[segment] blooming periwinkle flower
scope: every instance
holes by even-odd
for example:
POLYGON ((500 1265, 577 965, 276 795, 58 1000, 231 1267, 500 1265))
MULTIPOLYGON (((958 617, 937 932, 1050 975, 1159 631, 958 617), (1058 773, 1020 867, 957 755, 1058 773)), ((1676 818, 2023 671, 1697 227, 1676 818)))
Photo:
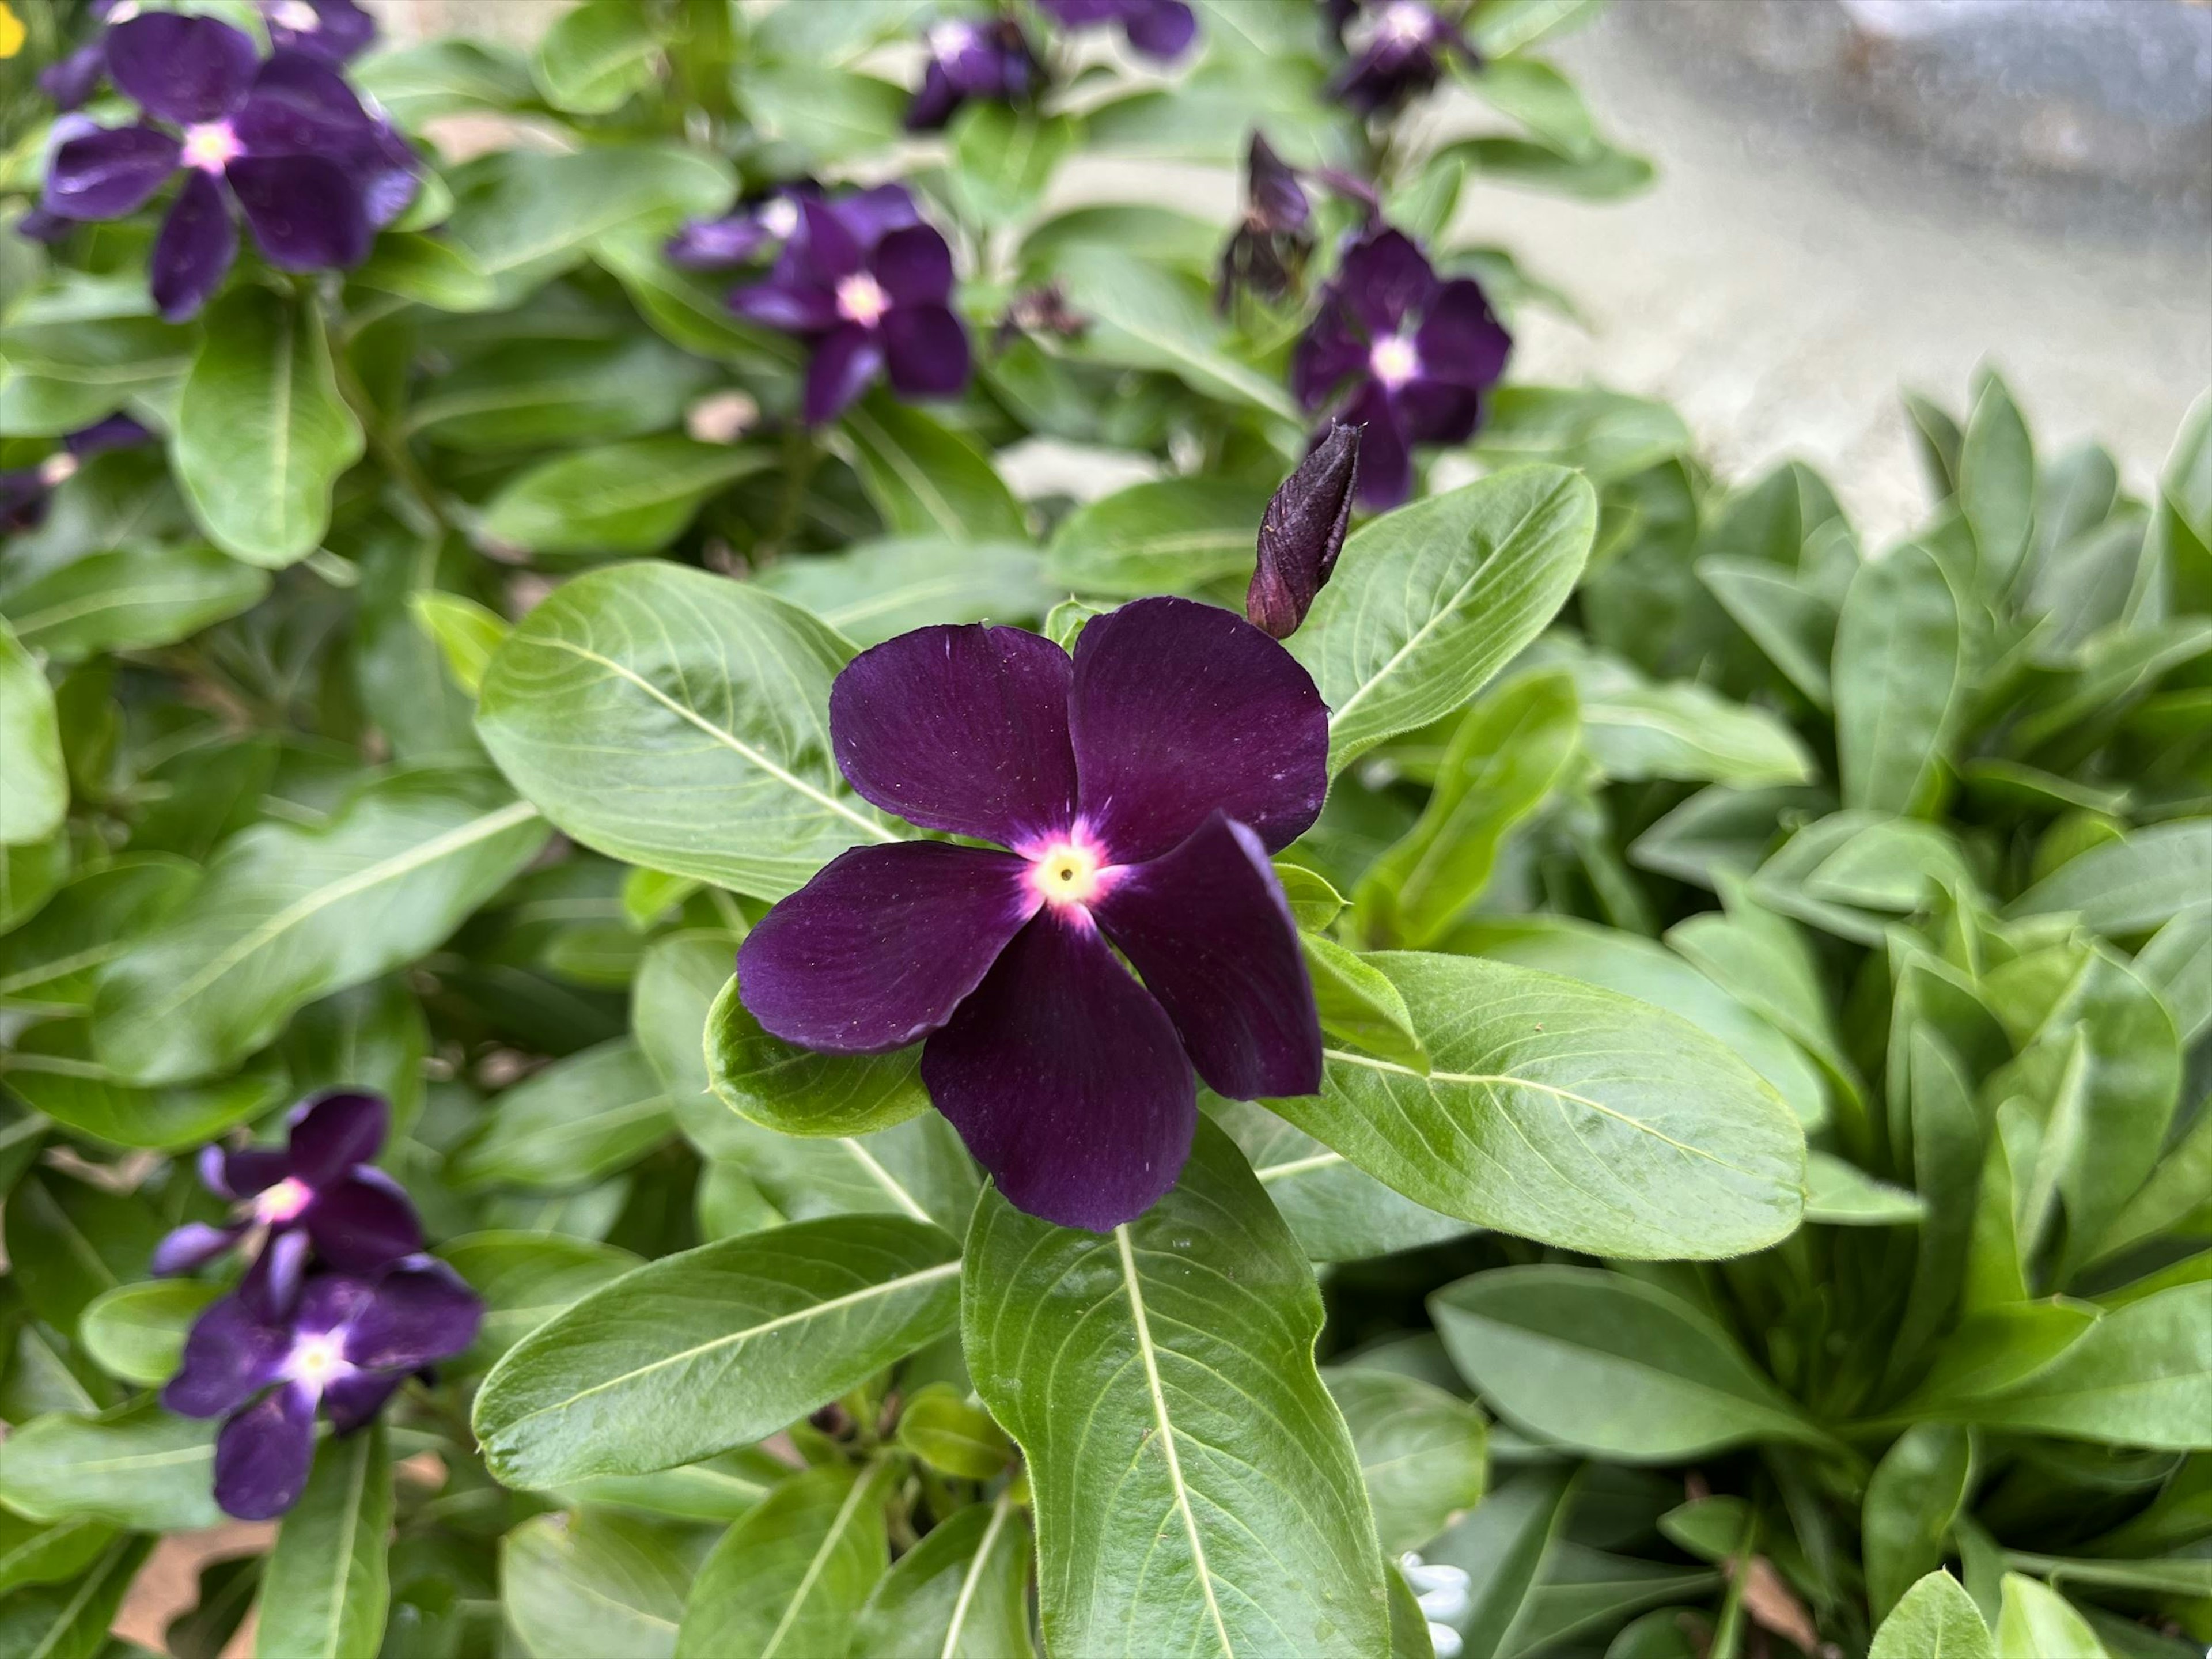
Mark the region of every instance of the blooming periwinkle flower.
POLYGON ((20 531, 33 528, 44 520, 53 490, 76 473, 85 460, 106 451, 137 446, 149 441, 152 434, 137 421, 128 414, 118 413, 64 436, 62 448, 33 467, 0 471, 0 530, 20 531))
POLYGON ((889 1051, 926 1037, 920 1072, 931 1097, 1012 1203, 1055 1223, 1104 1231, 1139 1215, 1176 1180, 1195 1131, 1195 1073, 1220 1095, 1242 1099, 1311 1093, 1320 1086, 1322 1052, 1316 1008, 1291 912, 1268 858, 1316 820, 1327 788, 1328 713, 1312 679, 1281 647, 1233 613, 1178 598, 1135 601, 1086 624, 1073 654, 1026 630, 981 625, 924 627, 861 653, 836 678, 829 703, 833 747, 842 773, 864 799, 920 826, 996 843, 993 848, 915 840, 847 851, 769 912, 739 949, 741 1000, 769 1033, 811 1049, 858 1054, 889 1051))
MULTIPOLYGON (((1353 55, 1332 82, 1332 91, 1355 110, 1367 114, 1387 109, 1434 87, 1442 75, 1445 54, 1455 52, 1470 65, 1480 65, 1480 56, 1458 27, 1423 0, 1372 0, 1362 8, 1339 9, 1339 16, 1348 21, 1349 46, 1353 55)), ((1348 33, 1345 22, 1340 22, 1340 33, 1348 33)))
POLYGON ((903 123, 910 131, 933 131, 942 128, 963 103, 972 98, 1016 103, 1030 96, 1039 72, 1036 58, 1018 23, 1006 16, 987 21, 956 18, 941 20, 927 29, 922 40, 927 57, 923 82, 906 112, 903 123))
POLYGON ((1413 240, 1395 229, 1377 226, 1353 242, 1323 292, 1320 312, 1293 351, 1292 389, 1308 411, 1334 404, 1337 420, 1364 427, 1358 499, 1369 508, 1394 507, 1411 495, 1413 444, 1462 442, 1473 434, 1482 416, 1482 394, 1502 376, 1512 339, 1494 315, 1479 283, 1468 277, 1443 282, 1413 240))
POLYGON ((1319 441, 1272 498, 1259 531, 1255 569, 1247 591, 1246 616, 1253 624, 1276 639, 1286 638, 1302 623, 1316 597, 1332 574, 1347 532, 1358 471, 1361 428, 1337 424, 1319 441))
POLYGON ((374 41, 377 31, 374 18, 352 0, 261 0, 260 8, 274 48, 303 52, 335 65, 347 63, 374 41))
POLYGON ((1037 0, 1041 9, 1063 27, 1076 28, 1106 24, 1121 24, 1129 45, 1138 52, 1162 62, 1172 61, 1189 47, 1196 34, 1196 16, 1185 0, 1037 0))
POLYGON ((730 306, 741 317, 807 339, 812 349, 803 394, 803 416, 809 425, 823 425, 842 413, 883 373, 902 398, 952 397, 965 388, 971 367, 966 327, 948 303, 953 283, 952 254, 942 234, 921 219, 908 192, 894 185, 833 200, 802 200, 799 222, 768 278, 732 291, 730 306))

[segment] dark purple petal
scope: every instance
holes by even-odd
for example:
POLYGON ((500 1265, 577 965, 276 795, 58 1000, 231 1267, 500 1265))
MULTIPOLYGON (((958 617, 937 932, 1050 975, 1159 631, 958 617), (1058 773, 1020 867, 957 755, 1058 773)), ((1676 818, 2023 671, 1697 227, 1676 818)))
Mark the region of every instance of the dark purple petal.
POLYGON ((1068 733, 1068 702, 1073 669, 1065 651, 1042 636, 1016 628, 937 625, 910 631, 860 653, 836 678, 829 697, 833 750, 841 770, 863 799, 921 827, 967 835, 1018 848, 1069 830, 1073 821, 1078 776, 1068 733))
POLYGON ((1139 0, 1126 10, 1126 32, 1130 44, 1138 52, 1163 62, 1176 58, 1189 46, 1196 33, 1195 17, 1190 6, 1182 0, 1139 0))
POLYGON ((289 1322, 294 1316, 302 1295, 302 1284, 312 1242, 306 1232, 295 1228, 284 1228, 272 1231, 239 1285, 238 1295, 257 1317, 271 1323, 289 1322))
POLYGON ((377 1292, 377 1285, 368 1278, 342 1273, 318 1272, 301 1289, 290 1323, 299 1335, 320 1336, 341 1330, 362 1316, 370 1306, 377 1292))
POLYGON ((1379 386, 1369 385, 1339 416, 1341 422, 1361 424, 1364 432, 1357 500, 1363 507, 1380 512, 1401 505, 1411 495, 1413 481, 1410 441, 1394 401, 1379 386))
POLYGON ((289 1174, 312 1188, 329 1186, 356 1164, 372 1162, 383 1143, 389 1126, 389 1106, 380 1096, 364 1092, 331 1090, 301 1103, 292 1114, 289 1139, 289 1174))
POLYGON ((204 1419, 231 1413, 277 1378, 291 1347, 291 1334, 283 1325, 258 1318, 241 1299, 233 1295, 215 1302, 200 1314, 187 1334, 180 1368, 162 1389, 162 1403, 170 1410, 189 1417, 204 1419))
POLYGON ((407 1380, 409 1372, 382 1373, 372 1371, 357 1371, 333 1378, 322 1392, 321 1404, 335 1431, 341 1435, 353 1432, 369 1423, 407 1380))
POLYGON ((862 270, 867 248, 842 216, 817 199, 803 200, 799 226, 792 244, 818 278, 833 286, 838 279, 862 270))
POLYGON ((926 68, 923 82, 906 111, 902 122, 907 131, 918 132, 934 131, 942 128, 964 100, 964 94, 942 65, 933 60, 926 68))
POLYGON ((408 1373, 465 1350, 475 1339, 483 1313, 483 1303, 451 1267, 429 1257, 421 1257, 391 1272, 377 1283, 366 1304, 351 1320, 343 1346, 346 1359, 364 1370, 408 1373))
POLYGON ((44 521, 51 501, 52 489, 36 468, 0 471, 0 529, 12 532, 31 530, 44 521))
POLYGON ((1040 9, 1064 27, 1081 27, 1116 21, 1124 15, 1130 0, 1038 0, 1040 9))
POLYGON ((198 1170, 204 1183, 219 1196, 234 1200, 252 1197, 288 1177, 291 1170, 289 1152, 255 1146, 234 1151, 210 1146, 200 1153, 198 1170))
POLYGON ((1313 992, 1287 900, 1258 837, 1217 812, 1181 847, 1123 872, 1093 908, 1099 921, 1170 1017, 1199 1074, 1213 1091, 1232 1100, 1304 1095, 1318 1091, 1322 1076, 1322 1039, 1313 992))
POLYGON ((350 269, 366 258, 374 237, 358 184, 343 166, 319 156, 240 157, 229 164, 226 175, 264 256, 282 270, 350 269))
POLYGON ((1340 304, 1328 304, 1322 309, 1294 348, 1291 368, 1291 387, 1302 407, 1310 410, 1321 408, 1348 378, 1365 374, 1370 349, 1368 343, 1352 327, 1340 304))
POLYGON ((888 184, 854 192, 827 204, 830 212, 862 246, 872 248, 891 233, 922 222, 911 194, 902 185, 888 184))
POLYGON ((714 270, 744 264, 772 246, 776 239, 753 211, 743 211, 715 219, 690 221, 665 244, 664 254, 671 262, 690 269, 714 270))
POLYGON ((214 17, 148 10, 107 29, 104 45, 110 76, 117 87, 152 114, 181 125, 214 121, 238 106, 253 77, 258 56, 251 37, 214 17))
POLYGON ((1310 202, 1294 171, 1268 145, 1263 135, 1254 132, 1247 160, 1246 193, 1250 215, 1256 228, 1271 232, 1291 232, 1304 228, 1312 215, 1310 202))
POLYGON ((1428 260, 1413 240, 1396 230, 1385 228, 1366 236, 1346 254, 1334 283, 1353 319, 1372 336, 1393 332, 1407 316, 1426 311, 1437 294, 1438 284, 1428 260))
POLYGON ((1157 857, 1180 843, 1218 809, 1249 826, 1271 851, 1283 847, 1310 826, 1321 810, 1327 787, 1328 712, 1308 672, 1278 643, 1232 612, 1181 598, 1140 599, 1088 623, 1079 639, 1070 703, 1070 728, 1079 781, 1079 807, 1115 864, 1130 864, 1157 857))
POLYGON ((321 1255, 331 1265, 347 1272, 372 1273, 423 1248, 420 1224, 404 1192, 381 1171, 365 1166, 322 1188, 302 1216, 302 1224, 321 1255))
POLYGON ((1423 376, 1415 379, 1397 390, 1394 401, 1399 420, 1410 442, 1453 444, 1465 441, 1474 433, 1480 414, 1480 394, 1473 387, 1455 381, 1423 376))
POLYGON ((921 1072, 933 1100, 1011 1202, 1054 1224, 1104 1231, 1139 1214, 1175 1182, 1188 1154, 1197 1115, 1192 1071, 1172 1024, 1160 1005, 1123 969, 1094 926, 1047 912, 1023 929, 951 1021, 924 1048, 921 1072))
POLYGON ((350 0, 264 0, 263 8, 274 47, 314 56, 332 64, 343 63, 366 48, 374 40, 377 28, 372 17, 350 0))
POLYGON ((97 130, 70 138, 56 149, 49 166, 41 202, 43 210, 65 220, 106 220, 129 214, 144 204, 176 170, 180 153, 179 141, 147 125, 97 130))
POLYGON ((25 213, 15 224, 15 234, 27 240, 48 245, 56 244, 66 238, 74 228, 74 222, 42 207, 37 207, 25 213))
POLYGON ((294 1382, 274 1391, 224 1423, 216 1443, 214 1493, 217 1505, 232 1516, 246 1520, 271 1520, 292 1508, 303 1491, 313 1459, 316 1396, 313 1391, 294 1382))
POLYGON ((743 940, 737 963, 744 1005, 770 1034, 813 1049, 847 1053, 884 1052, 904 1046, 944 1026, 1042 901, 1028 882, 1029 863, 1012 854, 932 841, 855 848, 831 861, 801 890, 777 903, 743 940))
POLYGON ((240 1226, 220 1227, 204 1223, 188 1223, 171 1231, 158 1243, 151 1259, 150 1270, 156 1277, 170 1277, 191 1273, 234 1248, 245 1231, 240 1226))
POLYGON ((883 346, 874 331, 850 323, 833 330, 817 343, 808 366, 802 402, 802 417, 807 425, 817 428, 836 419, 861 395, 884 367, 883 346))
POLYGON ((351 167, 362 191, 363 210, 371 225, 380 228, 390 224, 411 204, 422 188, 422 163, 404 136, 388 122, 379 122, 374 128, 361 156, 351 167))
POLYGON ((150 261, 150 294, 165 320, 177 323, 196 314, 222 283, 234 261, 238 246, 237 228, 222 185, 213 174, 197 170, 189 172, 157 234, 150 261))
POLYGON ((792 333, 811 333, 835 328, 840 321, 834 292, 807 279, 780 273, 767 279, 733 289, 727 299, 731 308, 738 315, 762 325, 792 333))
POLYGON ((1361 428, 1337 424, 1330 428, 1272 498, 1259 531, 1255 569, 1246 595, 1246 618, 1272 637, 1281 640, 1295 631, 1332 574, 1347 532, 1358 466, 1361 428))
POLYGON ((951 252, 944 238, 931 226, 915 225, 890 233, 882 239, 868 262, 869 270, 896 307, 943 304, 951 293, 954 273, 951 252))
POLYGON ((128 414, 118 413, 65 435, 64 444, 70 453, 82 459, 117 449, 136 447, 149 441, 153 435, 144 425, 128 414))
POLYGON ((897 308, 886 315, 879 330, 890 381, 901 398, 915 399, 955 397, 966 387, 971 367, 969 346, 964 324, 949 307, 942 305, 923 305, 897 308))
POLYGON ((295 51, 278 52, 260 67, 249 94, 232 122, 234 131, 247 155, 262 156, 313 153, 335 160, 349 159, 372 139, 376 125, 342 75, 327 63, 295 51))
POLYGON ((1465 277, 1444 283, 1414 337, 1425 375, 1480 389, 1493 385, 1502 375, 1512 346, 1511 336, 1496 319, 1479 283, 1465 277))
POLYGON ((73 52, 40 72, 37 83, 61 111, 69 112, 77 109, 88 100, 106 70, 106 59, 102 44, 96 40, 73 52))

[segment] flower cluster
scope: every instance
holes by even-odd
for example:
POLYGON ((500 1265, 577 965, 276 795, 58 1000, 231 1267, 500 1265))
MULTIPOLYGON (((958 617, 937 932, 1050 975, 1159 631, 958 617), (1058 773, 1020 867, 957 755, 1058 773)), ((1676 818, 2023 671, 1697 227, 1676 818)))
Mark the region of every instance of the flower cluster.
POLYGON ((149 441, 152 434, 134 418, 120 412, 63 437, 61 448, 33 467, 0 471, 0 530, 16 532, 32 529, 44 520, 52 490, 72 477, 87 459, 106 451, 134 447, 149 441))
POLYGON ((173 322, 194 315, 222 283, 238 252, 237 215, 242 214, 263 256, 289 271, 350 268, 365 259, 376 234, 412 201, 419 179, 416 156, 391 124, 365 106, 335 65, 368 38, 346 0, 280 0, 267 9, 275 50, 264 60, 248 34, 211 16, 115 8, 100 40, 71 58, 60 95, 82 98, 103 73, 145 118, 128 126, 100 127, 79 118, 51 156, 35 234, 52 235, 58 222, 111 220, 137 211, 177 174, 183 178, 155 239, 151 262, 151 292, 162 315, 173 322))
POLYGON ((404 1191, 370 1164, 386 1136, 389 1111, 378 1096, 335 1091, 307 1100, 294 1111, 285 1148, 205 1148, 199 1161, 203 1182, 237 1209, 228 1224, 189 1224, 169 1235, 155 1250, 154 1271, 165 1276, 192 1271, 244 1243, 254 1255, 237 1287, 207 1308, 190 1330, 180 1368, 161 1395, 168 1408, 194 1418, 225 1418, 215 1449, 215 1497, 224 1511, 243 1519, 265 1519, 289 1510, 303 1489, 312 1461, 319 1408, 342 1435, 367 1425, 409 1376, 468 1347, 482 1319, 482 1304, 450 1267, 423 1253, 421 1225, 404 1191))
POLYGON ((1458 27, 1423 0, 1334 0, 1328 12, 1350 56, 1330 85, 1334 94, 1364 115, 1386 111, 1432 88, 1442 76, 1446 56, 1454 54, 1472 68, 1481 63, 1480 55, 1458 27))
POLYGON ((1296 928, 1269 857, 1313 823, 1327 791, 1328 711, 1307 672, 1273 640, 1232 613, 1179 598, 1141 599, 1086 624, 1073 656, 1037 634, 985 625, 925 627, 862 653, 838 676, 830 696, 831 741, 842 772, 864 799, 923 828, 977 838, 1006 850, 916 840, 848 851, 769 913, 740 947, 739 994, 766 1031, 811 1049, 855 1054, 889 1051, 926 1038, 920 1070, 931 1097, 1012 1202, 1052 1222, 1103 1231, 1139 1214, 1177 1179, 1195 1129, 1195 1075, 1222 1096, 1241 1099, 1312 1093, 1321 1084, 1321 1030, 1296 928))
POLYGON ((933 24, 922 37, 927 57, 924 80, 905 116, 905 127, 913 131, 933 131, 943 128, 965 100, 975 99, 1017 103, 1032 95, 1041 70, 1020 25, 1010 17, 1001 17, 988 21, 950 18, 933 24))

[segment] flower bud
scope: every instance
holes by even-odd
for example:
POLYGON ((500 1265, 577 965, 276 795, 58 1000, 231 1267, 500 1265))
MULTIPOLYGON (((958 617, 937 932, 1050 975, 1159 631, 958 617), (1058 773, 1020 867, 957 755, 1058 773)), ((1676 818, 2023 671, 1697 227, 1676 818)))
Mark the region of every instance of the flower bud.
POLYGON ((1246 613, 1250 623, 1277 639, 1287 637, 1302 623, 1321 587, 1328 581, 1345 540, 1356 487, 1362 428, 1341 423, 1332 428, 1278 490, 1264 514, 1259 534, 1256 568, 1247 592, 1246 613))

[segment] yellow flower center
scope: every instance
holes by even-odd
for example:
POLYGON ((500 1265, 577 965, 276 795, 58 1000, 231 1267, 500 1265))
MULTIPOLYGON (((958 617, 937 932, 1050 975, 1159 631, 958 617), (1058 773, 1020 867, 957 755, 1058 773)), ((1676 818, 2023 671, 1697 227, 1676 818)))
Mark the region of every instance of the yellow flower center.
POLYGON ((836 285, 837 307, 842 316, 864 326, 873 327, 890 308, 890 300, 878 282, 871 275, 862 271, 845 277, 836 285))
POLYGON ((206 172, 220 172, 241 153, 241 146, 228 122, 217 121, 191 125, 185 130, 181 160, 186 167, 206 172))
POLYGON ((286 1367, 288 1373, 295 1379, 319 1389, 352 1369, 343 1352, 343 1339, 340 1334, 335 1332, 301 1336, 295 1341, 286 1367))
POLYGON ((1099 897, 1103 885, 1101 862, 1096 850, 1073 839, 1053 842, 1034 855, 1030 877, 1033 888, 1050 905, 1079 907, 1099 897))

